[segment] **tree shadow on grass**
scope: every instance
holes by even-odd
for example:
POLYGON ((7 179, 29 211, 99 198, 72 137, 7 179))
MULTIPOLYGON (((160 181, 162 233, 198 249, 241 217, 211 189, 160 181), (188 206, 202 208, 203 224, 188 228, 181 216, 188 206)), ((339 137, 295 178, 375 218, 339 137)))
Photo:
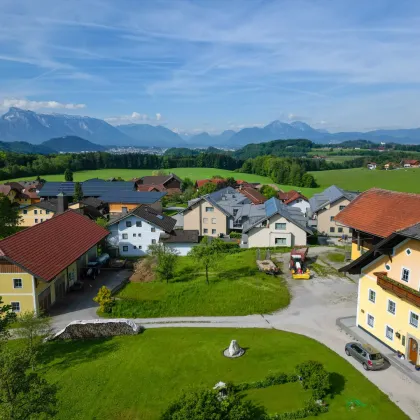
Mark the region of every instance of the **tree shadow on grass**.
POLYGON ((250 277, 255 275, 257 271, 256 270, 249 267, 241 267, 243 268, 238 268, 219 272, 218 276, 220 280, 239 280, 244 277, 250 277))
POLYGON ((329 375, 331 387, 330 388, 330 395, 332 399, 336 396, 340 395, 345 388, 346 380, 344 376, 338 373, 334 372, 333 372, 329 375))
POLYGON ((199 267, 190 266, 192 267, 187 267, 183 268, 182 272, 173 279, 171 281, 170 279, 170 283, 177 283, 188 282, 194 279, 199 271, 199 267))
POLYGON ((86 362, 92 361, 116 351, 120 345, 110 338, 101 338, 95 339, 58 341, 50 342, 43 346, 43 350, 39 357, 41 364, 45 366, 44 369, 48 369, 51 367, 62 369, 66 369, 73 366, 86 362))

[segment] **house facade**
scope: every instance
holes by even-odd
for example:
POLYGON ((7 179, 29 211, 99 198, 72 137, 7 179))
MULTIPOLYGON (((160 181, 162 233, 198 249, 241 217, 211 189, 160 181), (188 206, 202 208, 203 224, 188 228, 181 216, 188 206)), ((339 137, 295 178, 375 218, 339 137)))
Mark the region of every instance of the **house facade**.
POLYGON ((394 351, 400 351, 412 364, 420 364, 419 346, 420 342, 420 294, 419 289, 420 263, 420 223, 408 228, 395 232, 380 242, 376 246, 339 271, 360 274, 357 309, 357 325, 368 333, 376 338, 394 351))
POLYGON ((338 221, 336 218, 338 214, 342 211, 357 197, 358 193, 346 191, 334 185, 333 185, 322 192, 311 197, 309 201, 310 205, 310 216, 320 234, 335 237, 340 237, 351 234, 351 229, 338 221))
POLYGON ((280 201, 288 206, 293 207, 300 209, 302 213, 306 216, 309 214, 310 206, 309 200, 303 195, 298 191, 293 190, 286 192, 280 192, 276 195, 280 201))
POLYGON ((66 298, 66 294, 70 286, 79 279, 83 270, 89 261, 96 259, 97 253, 97 244, 107 236, 109 232, 71 209, 43 223, 27 229, 0 241, 0 295, 6 304, 10 304, 15 312, 32 311, 38 313, 48 310, 53 304, 66 298))

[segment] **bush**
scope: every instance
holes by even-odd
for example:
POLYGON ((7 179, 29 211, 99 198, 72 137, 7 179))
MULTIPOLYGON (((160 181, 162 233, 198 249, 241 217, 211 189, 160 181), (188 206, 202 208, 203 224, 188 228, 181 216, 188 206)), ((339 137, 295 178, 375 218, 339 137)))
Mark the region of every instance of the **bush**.
POLYGON ((301 379, 304 389, 311 389, 315 400, 322 399, 326 396, 330 387, 330 381, 328 373, 320 362, 314 361, 308 361, 300 364, 296 366, 297 373, 301 379))
POLYGON ((102 286, 99 290, 97 295, 93 300, 97 303, 98 303, 100 307, 100 311, 104 313, 111 313, 112 311, 112 307, 113 307, 115 303, 115 299, 112 297, 111 290, 106 287, 107 286, 102 286))
POLYGON ((229 237, 232 239, 241 239, 242 237, 242 233, 233 231, 231 233, 230 231, 229 237))
POLYGON ((231 254, 240 252, 242 250, 241 249, 237 243, 220 241, 222 242, 219 244, 219 248, 220 252, 225 253, 231 254))

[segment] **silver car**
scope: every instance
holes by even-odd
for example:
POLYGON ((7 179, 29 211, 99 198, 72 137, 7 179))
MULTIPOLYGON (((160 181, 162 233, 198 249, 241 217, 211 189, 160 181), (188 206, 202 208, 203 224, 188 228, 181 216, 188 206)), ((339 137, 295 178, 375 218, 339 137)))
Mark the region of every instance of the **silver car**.
POLYGON ((349 356, 353 356, 357 360, 362 363, 364 370, 379 370, 384 367, 385 361, 381 353, 372 346, 367 344, 363 344, 355 342, 351 342, 346 344, 345 349, 345 353, 349 356))

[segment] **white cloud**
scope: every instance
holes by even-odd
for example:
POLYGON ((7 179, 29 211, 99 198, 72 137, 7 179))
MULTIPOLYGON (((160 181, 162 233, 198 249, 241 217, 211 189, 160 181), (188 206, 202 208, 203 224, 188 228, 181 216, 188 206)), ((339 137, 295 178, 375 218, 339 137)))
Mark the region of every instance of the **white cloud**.
POLYGON ((24 109, 32 110, 49 109, 62 109, 73 110, 86 108, 85 104, 62 103, 55 101, 33 101, 26 99, 6 98, 0 103, 0 107, 6 109, 12 107, 16 107, 24 109))
POLYGON ((111 124, 117 125, 122 124, 137 123, 141 123, 155 125, 162 122, 162 116, 160 113, 156 113, 155 118, 151 117, 146 114, 142 114, 137 112, 132 112, 132 114, 128 115, 115 116, 106 118, 104 118, 105 121, 111 124))

